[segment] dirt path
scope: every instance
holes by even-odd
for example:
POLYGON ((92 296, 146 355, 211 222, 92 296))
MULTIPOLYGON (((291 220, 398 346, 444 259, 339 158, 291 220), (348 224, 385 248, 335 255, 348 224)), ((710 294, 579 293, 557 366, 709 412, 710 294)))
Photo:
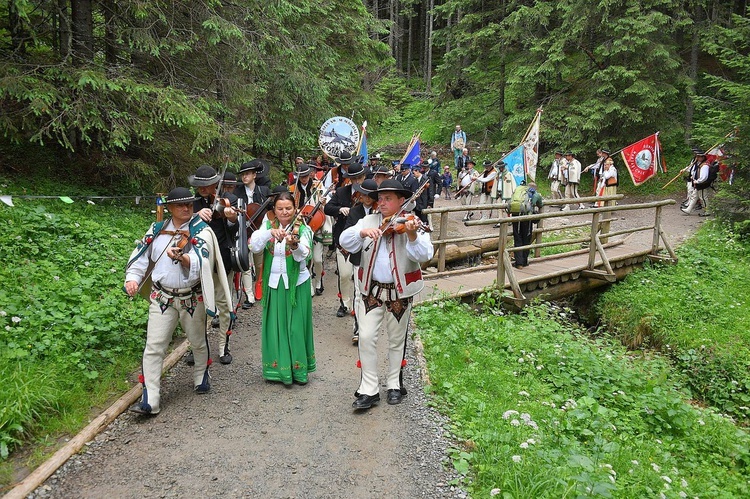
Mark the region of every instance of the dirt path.
MULTIPOLYGON (((203 397, 193 394, 187 366, 181 362, 165 377, 162 414, 150 419, 124 413, 82 453, 72 459, 30 497, 71 498, 134 497, 214 497, 331 498, 384 497, 403 498, 426 497, 466 497, 464 492, 449 485, 452 475, 445 451, 449 444, 445 420, 426 406, 419 366, 410 347, 405 380, 409 393, 400 406, 390 406, 384 403, 365 413, 355 413, 350 407, 358 381, 357 350, 350 342, 352 318, 336 318, 337 299, 334 271, 328 263, 324 296, 314 298, 315 339, 318 368, 307 385, 287 387, 262 381, 260 369, 259 306, 241 313, 233 344, 234 363, 226 367, 217 363, 212 368, 212 391, 203 397)), ((663 223, 671 244, 677 246, 706 219, 684 216, 676 205, 664 208, 663 223)), ((632 227, 649 223, 641 212, 625 211, 617 227, 632 227)), ((489 227, 464 227, 458 213, 450 227, 463 234, 484 233, 489 227)), ((456 202, 439 200, 437 206, 456 202)))

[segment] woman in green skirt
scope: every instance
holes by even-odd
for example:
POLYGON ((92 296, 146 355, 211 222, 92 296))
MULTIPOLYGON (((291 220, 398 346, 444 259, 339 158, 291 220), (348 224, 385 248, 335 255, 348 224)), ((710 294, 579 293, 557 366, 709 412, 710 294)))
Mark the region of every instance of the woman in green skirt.
POLYGON ((250 249, 255 253, 263 251, 262 331, 261 345, 264 380, 279 381, 288 385, 294 383, 305 384, 308 380, 308 373, 315 371, 316 363, 313 338, 312 301, 310 289, 310 273, 306 265, 312 254, 313 234, 309 227, 302 223, 300 218, 295 218, 296 206, 293 194, 282 191, 275 199, 272 210, 260 228, 253 233, 250 239, 250 249))

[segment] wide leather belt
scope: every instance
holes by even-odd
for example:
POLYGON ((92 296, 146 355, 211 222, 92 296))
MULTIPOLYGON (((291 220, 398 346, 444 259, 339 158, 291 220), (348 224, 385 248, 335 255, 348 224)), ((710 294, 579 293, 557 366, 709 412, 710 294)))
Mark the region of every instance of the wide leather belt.
POLYGON ((191 288, 170 288, 162 286, 160 283, 156 282, 152 284, 154 288, 167 294, 171 296, 180 298, 190 296, 194 293, 201 293, 201 286, 200 282, 191 288))

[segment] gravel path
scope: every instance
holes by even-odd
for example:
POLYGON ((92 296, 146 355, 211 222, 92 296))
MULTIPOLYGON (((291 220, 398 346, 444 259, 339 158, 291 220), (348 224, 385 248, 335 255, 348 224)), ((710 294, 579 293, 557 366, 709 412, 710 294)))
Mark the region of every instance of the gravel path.
MULTIPOLYGON (((357 414, 350 408, 359 377, 356 348, 351 343, 352 318, 336 318, 337 299, 334 270, 328 263, 325 294, 313 300, 318 370, 307 385, 286 387, 263 381, 260 370, 260 307, 240 312, 238 327, 232 339, 234 362, 227 367, 215 362, 212 368, 212 391, 203 397, 193 393, 187 366, 181 362, 166 375, 163 384, 163 406, 161 414, 151 419, 124 413, 83 452, 73 458, 29 497, 42 498, 84 498, 197 497, 346 498, 371 497, 412 498, 467 497, 465 492, 449 483, 456 478, 445 452, 450 443, 446 420, 427 406, 422 383, 423 372, 410 341, 405 381, 409 393, 401 405, 390 406, 383 402, 369 411, 357 414)), ((705 218, 683 216, 677 205, 664 208, 663 223, 670 242, 677 247, 705 218)), ((640 226, 646 221, 642 212, 624 211, 618 228, 640 226)), ((487 228, 462 226, 458 212, 456 225, 462 234, 483 233, 487 228)), ((381 347, 381 375, 384 370, 384 351, 381 347)), ((441 199, 435 205, 455 204, 441 199)), ((216 345, 214 331, 210 343, 216 345)), ((639 198, 645 202, 657 198, 639 198)))
MULTIPOLYGON (((323 296, 313 298, 317 369, 306 386, 287 386, 263 381, 260 371, 260 306, 240 312, 239 322, 232 340, 233 364, 226 366, 214 361, 210 394, 194 395, 187 366, 180 361, 163 380, 162 413, 151 418, 124 413, 83 452, 70 460, 30 497, 60 498, 213 497, 331 498, 378 497, 410 498, 425 497, 465 497, 464 493, 448 484, 455 477, 445 451, 448 444, 445 419, 426 406, 421 380, 422 371, 411 347, 405 377, 408 394, 400 405, 388 406, 383 398, 380 404, 367 412, 355 413, 351 407, 359 379, 356 347, 351 344, 353 317, 336 318, 337 302, 334 269, 328 268, 323 296)), ((381 350, 381 375, 385 367, 385 350, 381 350)), ((211 345, 217 344, 212 331, 211 345)))

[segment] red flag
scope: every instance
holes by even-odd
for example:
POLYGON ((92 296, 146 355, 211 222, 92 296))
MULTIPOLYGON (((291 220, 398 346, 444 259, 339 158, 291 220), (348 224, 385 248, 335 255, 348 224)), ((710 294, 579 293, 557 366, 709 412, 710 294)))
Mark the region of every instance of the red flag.
POLYGON ((633 182, 636 186, 641 184, 656 174, 658 165, 660 160, 660 146, 658 132, 645 138, 638 142, 624 148, 621 151, 622 157, 628 169, 633 182))
POLYGON ((730 177, 731 173, 731 168, 724 162, 725 154, 723 150, 724 146, 725 145, 721 144, 706 152, 706 158, 708 163, 710 164, 714 161, 719 161, 719 174, 722 181, 727 181, 730 177))

